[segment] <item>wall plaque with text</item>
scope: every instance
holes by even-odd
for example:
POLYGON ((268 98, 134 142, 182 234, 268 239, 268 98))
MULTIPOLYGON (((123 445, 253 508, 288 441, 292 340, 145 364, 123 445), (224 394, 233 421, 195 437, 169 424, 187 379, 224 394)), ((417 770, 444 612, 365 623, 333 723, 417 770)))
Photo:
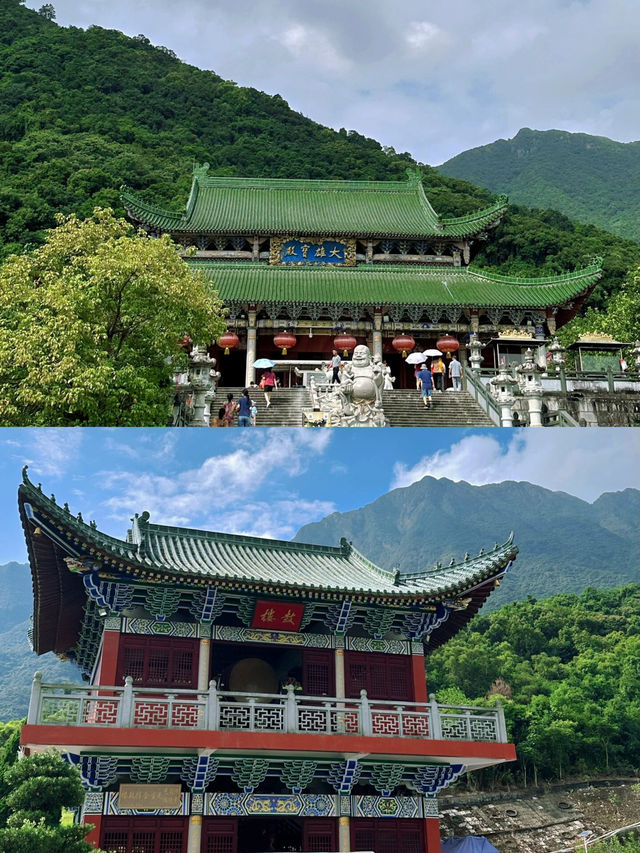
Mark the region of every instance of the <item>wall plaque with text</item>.
POLYGON ((122 783, 119 788, 118 809, 176 809, 181 807, 181 784, 134 784, 122 783))

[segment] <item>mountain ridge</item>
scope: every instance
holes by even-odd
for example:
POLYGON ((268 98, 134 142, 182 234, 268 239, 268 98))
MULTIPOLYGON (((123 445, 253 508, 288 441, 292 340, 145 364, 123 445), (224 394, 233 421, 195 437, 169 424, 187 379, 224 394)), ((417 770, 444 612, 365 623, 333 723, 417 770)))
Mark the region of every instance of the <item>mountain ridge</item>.
POLYGON ((470 181, 491 191, 507 193, 513 203, 522 204, 535 208, 551 208, 580 221, 590 223, 620 236, 636 240, 640 238, 638 219, 638 201, 640 193, 640 140, 624 143, 605 137, 554 129, 539 131, 524 127, 512 139, 502 139, 464 151, 437 167, 441 174, 470 181))

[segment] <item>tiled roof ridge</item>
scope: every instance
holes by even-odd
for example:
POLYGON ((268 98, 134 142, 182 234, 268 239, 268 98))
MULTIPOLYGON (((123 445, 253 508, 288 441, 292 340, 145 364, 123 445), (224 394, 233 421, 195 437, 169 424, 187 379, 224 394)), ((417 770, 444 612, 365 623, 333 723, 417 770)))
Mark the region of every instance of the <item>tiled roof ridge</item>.
POLYGON ((475 564, 479 564, 479 568, 486 568, 487 561, 498 562, 509 553, 518 554, 519 548, 513 544, 515 532, 511 531, 506 541, 501 544, 495 543, 492 549, 488 551, 480 550, 479 554, 472 556, 466 554, 463 560, 452 560, 448 566, 442 566, 438 561, 433 568, 421 570, 416 572, 400 572, 399 577, 400 582, 417 579, 434 578, 438 575, 443 575, 455 570, 472 568, 475 564))
POLYGON ((87 523, 83 519, 81 513, 74 517, 66 503, 62 507, 56 502, 54 494, 49 497, 41 490, 40 485, 36 486, 29 480, 27 472, 28 466, 24 465, 22 473, 23 481, 19 488, 19 494, 33 499, 50 514, 77 533, 101 548, 107 547, 120 556, 124 556, 130 559, 136 559, 136 548, 134 544, 105 533, 99 530, 94 522, 87 523))
MULTIPOLYGON (((354 267, 335 265, 311 265, 303 267, 305 275, 354 275, 358 274, 373 275, 377 272, 393 273, 399 276, 410 271, 414 276, 432 277, 444 273, 448 276, 461 277, 469 275, 501 285, 516 285, 553 286, 562 281, 571 281, 602 272, 603 259, 598 257, 591 260, 587 266, 563 273, 549 273, 539 276, 519 276, 503 274, 472 265, 456 267, 444 264, 432 264, 428 265, 407 263, 397 264, 359 264, 354 267)), ((283 270, 283 266, 249 261, 215 261, 199 259, 186 259, 190 266, 207 270, 226 269, 259 271, 277 274, 283 270)), ((291 271, 299 271, 300 267, 292 267, 291 271)))
POLYGON ((195 181, 204 188, 234 188, 248 190, 268 190, 276 188, 287 190, 314 191, 329 191, 360 192, 364 190, 392 192, 396 193, 415 192, 415 188, 410 181, 383 181, 361 180, 331 179, 300 179, 278 178, 254 178, 223 176, 208 176, 204 178, 196 177, 195 181))
POLYGON ((261 537, 249 535, 182 527, 145 522, 141 523, 141 518, 138 518, 138 526, 144 542, 147 533, 168 536, 177 536, 181 538, 192 538, 202 539, 207 541, 233 543, 257 546, 262 548, 317 553, 340 557, 348 555, 349 549, 348 543, 336 546, 322 545, 261 537))
POLYGON ((134 190, 126 185, 120 186, 120 197, 125 207, 130 214, 132 206, 151 215, 162 216, 174 220, 174 224, 186 224, 188 218, 184 212, 180 213, 163 208, 150 202, 145 201, 136 194, 134 190))

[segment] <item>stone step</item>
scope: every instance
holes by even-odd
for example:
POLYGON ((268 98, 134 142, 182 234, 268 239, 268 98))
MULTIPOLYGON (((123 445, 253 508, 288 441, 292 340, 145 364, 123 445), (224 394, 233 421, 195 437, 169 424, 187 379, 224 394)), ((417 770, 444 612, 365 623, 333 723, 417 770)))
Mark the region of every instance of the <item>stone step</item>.
MULTIPOLYGON (((467 392, 448 391, 432 395, 432 408, 426 411, 420 395, 415 389, 383 391, 383 407, 390 426, 401 427, 495 426, 493 422, 467 392)), ((310 403, 308 390, 300 388, 280 389, 272 393, 270 407, 266 407, 263 391, 254 389, 252 398, 258 408, 257 427, 296 427, 302 425, 303 411, 309 409, 310 403)), ((226 402, 228 392, 232 393, 236 401, 244 390, 240 387, 220 387, 212 404, 212 411, 226 402)))

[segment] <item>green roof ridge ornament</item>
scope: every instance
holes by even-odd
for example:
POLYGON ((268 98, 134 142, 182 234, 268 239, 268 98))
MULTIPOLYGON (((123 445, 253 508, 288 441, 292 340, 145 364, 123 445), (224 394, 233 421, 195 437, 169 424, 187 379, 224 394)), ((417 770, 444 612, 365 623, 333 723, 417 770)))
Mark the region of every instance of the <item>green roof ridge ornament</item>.
POLYGON ((204 179, 207 177, 210 166, 209 162, 206 162, 202 164, 195 163, 193 173, 194 177, 200 179, 204 179))
POLYGON ((410 167, 405 170, 408 178, 408 183, 410 187, 416 187, 421 186, 422 182, 422 174, 419 169, 410 167))

